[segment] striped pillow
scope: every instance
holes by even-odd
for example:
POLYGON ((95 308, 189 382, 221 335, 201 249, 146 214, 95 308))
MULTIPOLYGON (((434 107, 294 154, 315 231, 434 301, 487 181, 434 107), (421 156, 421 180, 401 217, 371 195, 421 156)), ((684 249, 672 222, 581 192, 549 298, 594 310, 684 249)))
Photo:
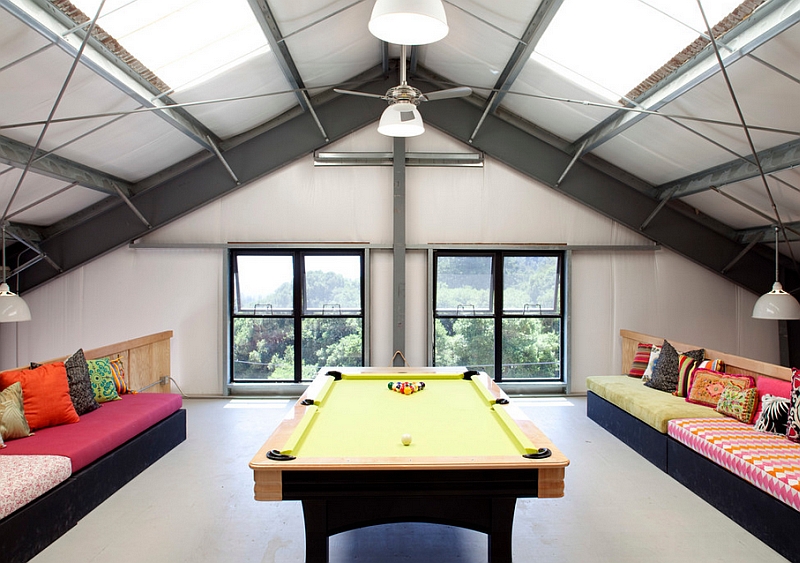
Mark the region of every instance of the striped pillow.
POLYGON ((632 377, 642 377, 648 365, 653 344, 639 343, 636 354, 635 354, 631 368, 628 375, 632 377))
POLYGON ((685 397, 688 395, 688 391, 697 363, 695 359, 689 356, 683 354, 679 354, 678 380, 676 389, 672 394, 678 397, 685 397))
POLYGON ((130 393, 125 380, 125 374, 123 362, 121 356, 110 360, 111 371, 115 386, 118 394, 130 393))
POLYGON ((725 362, 720 359, 705 359, 696 367, 701 368, 708 369, 719 372, 725 372, 725 362))

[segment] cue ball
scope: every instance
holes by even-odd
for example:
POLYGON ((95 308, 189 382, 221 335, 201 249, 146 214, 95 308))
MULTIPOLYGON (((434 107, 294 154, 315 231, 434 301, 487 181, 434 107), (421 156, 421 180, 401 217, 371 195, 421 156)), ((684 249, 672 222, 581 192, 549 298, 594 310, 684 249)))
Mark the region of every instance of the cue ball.
POLYGON ((401 441, 404 446, 409 446, 412 440, 412 436, 409 434, 403 434, 401 437, 401 441))

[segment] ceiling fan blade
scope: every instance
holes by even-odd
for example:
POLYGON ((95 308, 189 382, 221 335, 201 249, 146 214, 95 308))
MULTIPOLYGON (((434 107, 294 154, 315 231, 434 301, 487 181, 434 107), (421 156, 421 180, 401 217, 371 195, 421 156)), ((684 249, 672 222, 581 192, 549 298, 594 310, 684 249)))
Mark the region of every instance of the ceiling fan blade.
POLYGON ((468 96, 472 94, 472 88, 464 86, 457 87, 423 94, 422 99, 426 101, 432 101, 451 98, 464 97, 468 96))
POLYGON ((334 89, 335 92, 341 94, 353 95, 365 97, 376 98, 386 100, 386 96, 382 95, 363 92, 347 90, 335 88, 334 89))

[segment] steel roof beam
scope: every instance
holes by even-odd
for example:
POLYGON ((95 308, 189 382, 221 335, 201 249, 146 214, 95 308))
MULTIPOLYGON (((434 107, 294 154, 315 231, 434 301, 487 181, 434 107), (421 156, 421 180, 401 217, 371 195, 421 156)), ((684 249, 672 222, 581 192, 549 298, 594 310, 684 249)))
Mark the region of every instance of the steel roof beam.
MULTIPOLYGON (((81 63, 144 107, 157 107, 164 104, 174 104, 172 100, 131 68, 104 45, 91 37, 88 43, 94 51, 124 74, 124 77, 112 71, 85 54, 81 59, 81 63)), ((153 112, 159 117, 207 150, 213 152, 213 148, 208 143, 209 136, 217 143, 220 139, 187 111, 181 108, 153 112)), ((0 0, 0 6, 71 56, 75 56, 77 50, 75 46, 44 22, 38 20, 10 0, 0 0)), ((75 28, 75 22, 46 0, 25 0, 45 12, 66 29, 75 28)), ((72 34, 80 40, 86 35, 83 29, 72 34)))
MULTIPOLYGON (((737 236, 742 243, 750 243, 752 242, 766 244, 774 244, 775 236, 775 224, 746 229, 742 229, 736 232, 737 236)), ((793 242, 800 241, 800 221, 795 222, 788 222, 784 223, 787 232, 788 242, 793 242)))
MULTIPOLYGON (((206 158, 190 168, 141 190, 135 185, 130 200, 147 218, 153 229, 163 226, 193 211, 298 159, 312 154, 327 144, 321 137, 314 119, 307 113, 302 113, 290 119, 279 121, 276 126, 225 151, 225 160, 239 181, 238 185, 222 162, 215 158, 206 158)), ((104 202, 94 213, 82 215, 79 221, 65 222, 61 228, 40 242, 40 250, 67 272, 99 256, 125 245, 151 231, 122 201, 104 202)), ((363 127, 378 120, 385 106, 384 101, 344 95, 334 97, 318 105, 317 112, 335 141, 363 127)), ((40 262, 20 273, 20 291, 26 291, 52 279, 59 274, 50 265, 40 262)), ((389 77, 362 85, 361 90, 381 94, 396 84, 389 77)))
MULTIPOLYGON (((773 0, 763 5, 749 17, 725 35, 725 43, 735 49, 723 59, 726 66, 746 56, 796 23, 800 22, 800 0, 773 0)), ((682 66, 643 97, 636 101, 638 105, 652 111, 657 111, 698 85, 720 72, 713 48, 710 45, 697 56, 682 66)), ((585 153, 591 151, 645 118, 649 114, 619 110, 577 140, 573 145, 573 152, 583 145, 585 153)))
MULTIPOLYGON (((750 157, 742 157, 717 166, 706 169, 677 180, 658 186, 661 199, 666 198, 670 191, 674 190, 672 197, 683 197, 742 181, 759 177, 759 169, 750 157)), ((794 140, 759 152, 758 157, 766 174, 770 174, 795 167, 800 165, 800 140, 794 140)))
POLYGON ((494 88, 485 102, 483 115, 477 124, 470 138, 470 143, 477 134, 486 115, 495 112, 530 58, 539 40, 564 0, 543 0, 540 4, 522 36, 518 41, 516 46, 504 69, 499 76, 494 88))
MULTIPOLYGON (((570 163, 574 155, 528 133, 497 116, 489 115, 485 121, 480 136, 475 139, 473 146, 527 176, 545 184, 631 229, 642 233, 652 240, 754 292, 761 293, 774 282, 774 263, 770 253, 756 248, 742 256, 728 271, 722 272, 741 252, 743 245, 732 236, 711 227, 706 220, 686 211, 678 202, 670 202, 651 220, 645 231, 638 231, 660 202, 632 186, 617 179, 580 159, 573 164, 569 174, 555 187, 564 170, 570 163)), ((468 141, 471 132, 469 124, 480 116, 481 109, 463 99, 439 100, 434 108, 421 108, 425 122, 462 141, 468 141)), ((789 290, 796 289, 800 282, 792 272, 786 271, 789 290)))
POLYGON ((323 137, 328 141, 328 136, 312 106, 304 83, 272 12, 267 0, 247 0, 266 38, 284 76, 294 90, 299 103, 303 110, 311 113, 323 137))
MULTIPOLYGON (((76 182, 82 186, 111 195, 118 195, 118 190, 127 196, 131 193, 131 184, 121 179, 87 166, 53 154, 46 154, 44 150, 39 150, 36 157, 31 165, 32 170, 42 175, 69 183, 76 182)), ((16 168, 24 168, 29 161, 32 149, 29 145, 0 135, 0 161, 16 168)))

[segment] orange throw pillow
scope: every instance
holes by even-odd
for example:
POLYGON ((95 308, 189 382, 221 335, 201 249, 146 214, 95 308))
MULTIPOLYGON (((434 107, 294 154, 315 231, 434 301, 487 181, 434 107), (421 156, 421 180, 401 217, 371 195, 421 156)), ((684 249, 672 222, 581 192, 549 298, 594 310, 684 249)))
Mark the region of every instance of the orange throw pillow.
POLYGON ((78 422, 79 418, 70 398, 66 370, 63 362, 59 362, 40 366, 34 369, 11 371, 0 373, 0 388, 5 388, 19 381, 22 387, 24 415, 31 429, 35 430, 57 425, 78 422))

